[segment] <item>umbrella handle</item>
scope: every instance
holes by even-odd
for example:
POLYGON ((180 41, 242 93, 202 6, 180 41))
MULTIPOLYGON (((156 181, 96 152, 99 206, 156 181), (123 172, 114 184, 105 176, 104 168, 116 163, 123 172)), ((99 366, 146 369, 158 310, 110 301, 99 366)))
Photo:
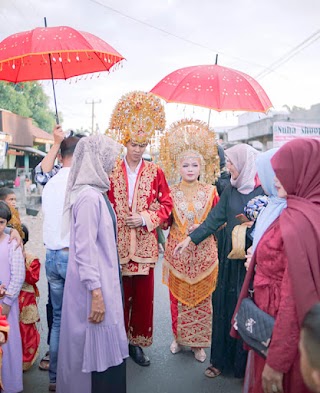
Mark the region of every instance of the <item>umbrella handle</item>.
MULTIPOLYGON (((51 77, 53 92, 54 100, 55 110, 56 124, 59 125, 59 119, 57 107, 56 97, 54 81, 52 65, 51 56, 50 52, 49 55, 48 53, 50 67, 51 77)), ((44 18, 44 24, 46 28, 47 26, 47 20, 45 16, 44 18)))
POLYGON ((51 58, 51 54, 47 55, 49 56, 50 69, 52 78, 51 77, 53 92, 54 100, 55 110, 56 124, 59 125, 59 119, 57 107, 56 97, 54 81, 53 74, 51 58))

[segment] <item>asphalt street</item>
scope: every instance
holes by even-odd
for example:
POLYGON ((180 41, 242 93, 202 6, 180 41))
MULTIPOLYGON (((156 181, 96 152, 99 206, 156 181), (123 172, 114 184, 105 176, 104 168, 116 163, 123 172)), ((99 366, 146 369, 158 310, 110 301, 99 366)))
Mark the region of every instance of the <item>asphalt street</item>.
MULTIPOLYGON (((189 348, 173 356, 169 349, 172 339, 168 289, 161 282, 161 258, 157 265, 155 273, 154 337, 154 344, 145 351, 151 361, 150 367, 141 367, 135 364, 130 358, 127 362, 127 393, 134 393, 213 393, 237 393, 241 392, 242 381, 229 377, 220 376, 214 379, 207 378, 204 374, 205 367, 209 364, 209 360, 202 364, 195 360, 189 348)), ((41 294, 39 305, 41 320, 39 327, 41 335, 41 344, 39 357, 31 369, 24 374, 24 393, 44 393, 48 391, 48 372, 38 370, 39 361, 48 348, 46 342, 47 332, 45 308, 47 297, 47 287, 44 264, 45 260, 45 252, 42 242, 42 216, 40 211, 37 217, 26 216, 21 208, 21 220, 28 226, 30 233, 30 240, 26 249, 40 258, 42 264, 41 271, 41 278, 38 286, 41 294)), ((209 358, 209 350, 206 351, 209 358)))

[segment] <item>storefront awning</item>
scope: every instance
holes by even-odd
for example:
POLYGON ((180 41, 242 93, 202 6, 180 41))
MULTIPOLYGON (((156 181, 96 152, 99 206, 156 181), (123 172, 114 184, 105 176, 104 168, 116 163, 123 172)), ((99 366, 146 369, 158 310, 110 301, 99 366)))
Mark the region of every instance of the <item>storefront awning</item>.
POLYGON ((13 149, 26 152, 31 153, 44 157, 46 156, 46 153, 37 149, 30 147, 25 147, 13 145, 9 144, 9 148, 12 149, 13 149))

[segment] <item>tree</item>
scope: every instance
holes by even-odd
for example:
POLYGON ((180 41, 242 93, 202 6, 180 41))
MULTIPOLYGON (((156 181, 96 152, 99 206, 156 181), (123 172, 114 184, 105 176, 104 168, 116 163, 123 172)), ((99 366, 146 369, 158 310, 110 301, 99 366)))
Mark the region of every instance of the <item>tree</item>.
POLYGON ((28 82, 15 84, 4 82, 0 82, 0 108, 8 110, 19 115, 32 118, 35 125, 44 130, 51 133, 54 126, 55 120, 54 112, 49 109, 49 99, 42 87, 38 82, 28 82))

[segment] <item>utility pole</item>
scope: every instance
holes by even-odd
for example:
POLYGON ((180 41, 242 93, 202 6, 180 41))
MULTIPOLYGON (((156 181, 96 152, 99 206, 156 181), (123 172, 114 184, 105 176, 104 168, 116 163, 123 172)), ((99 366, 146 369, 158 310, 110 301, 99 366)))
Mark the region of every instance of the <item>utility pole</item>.
POLYGON ((92 101, 86 100, 86 104, 88 104, 92 105, 92 120, 91 118, 92 122, 92 135, 96 134, 95 133, 94 128, 94 116, 95 118, 94 112, 94 108, 95 104, 97 104, 101 103, 101 99, 95 101, 94 99, 90 100, 92 101))

